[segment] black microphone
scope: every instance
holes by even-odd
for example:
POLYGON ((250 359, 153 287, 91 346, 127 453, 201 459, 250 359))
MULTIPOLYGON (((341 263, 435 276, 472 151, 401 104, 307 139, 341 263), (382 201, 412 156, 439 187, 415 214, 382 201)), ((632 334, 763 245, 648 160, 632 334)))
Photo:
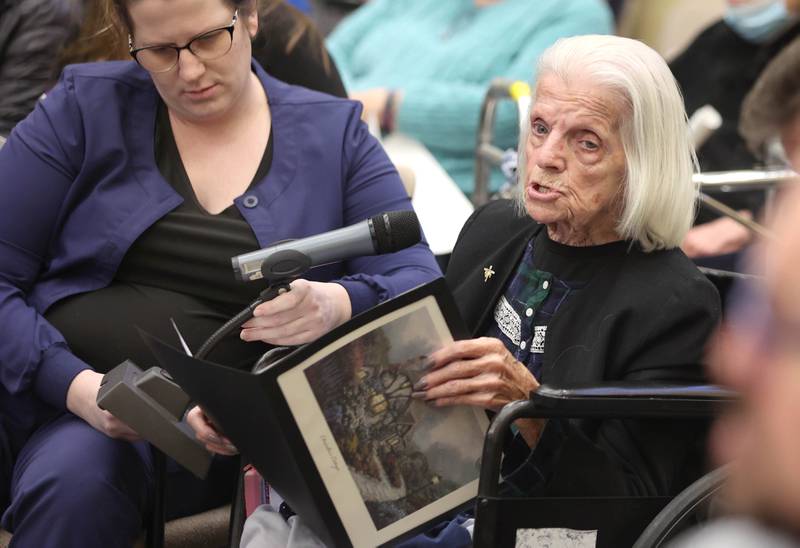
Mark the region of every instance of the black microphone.
POLYGON ((284 241, 260 250, 236 256, 231 259, 236 278, 242 281, 251 281, 265 278, 270 281, 291 279, 300 275, 311 268, 356 257, 374 255, 395 252, 419 243, 421 239, 421 230, 415 211, 406 210, 383 213, 351 226, 300 239, 284 241))

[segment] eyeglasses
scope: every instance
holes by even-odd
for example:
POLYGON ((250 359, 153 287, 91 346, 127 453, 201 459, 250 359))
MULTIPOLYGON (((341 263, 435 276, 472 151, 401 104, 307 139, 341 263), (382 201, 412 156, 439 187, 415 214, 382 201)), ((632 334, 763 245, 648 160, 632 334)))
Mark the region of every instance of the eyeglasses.
POLYGON ((183 46, 161 45, 148 46, 134 49, 132 36, 128 35, 129 52, 139 65, 149 72, 154 73, 161 73, 169 71, 178 64, 181 50, 187 49, 194 55, 202 60, 209 61, 222 57, 229 52, 232 46, 234 28, 238 17, 238 9, 236 9, 230 25, 205 32, 193 38, 183 46))

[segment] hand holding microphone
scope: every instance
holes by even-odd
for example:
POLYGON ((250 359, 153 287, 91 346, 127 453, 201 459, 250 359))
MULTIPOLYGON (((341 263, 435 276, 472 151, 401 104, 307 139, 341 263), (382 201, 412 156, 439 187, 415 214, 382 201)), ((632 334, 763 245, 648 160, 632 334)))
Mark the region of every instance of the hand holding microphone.
POLYGON ((341 284, 310 281, 299 279, 290 283, 291 290, 269 301, 262 303, 254 310, 253 317, 242 325, 241 338, 246 341, 262 341, 279 346, 292 346, 312 341, 351 318, 351 305, 348 293, 341 284))
POLYGON ((258 305, 253 311, 253 317, 242 325, 241 338, 246 341, 261 341, 281 346, 302 344, 313 340, 348 320, 352 313, 349 295, 343 286, 334 282, 326 283, 295 279, 313 267, 358 257, 395 252, 417 244, 421 239, 421 229, 414 211, 396 211, 380 214, 357 224, 309 237, 280 243, 261 250, 233 257, 232 262, 235 273, 242 280, 267 279, 270 284, 294 279, 290 285, 291 290, 258 305))

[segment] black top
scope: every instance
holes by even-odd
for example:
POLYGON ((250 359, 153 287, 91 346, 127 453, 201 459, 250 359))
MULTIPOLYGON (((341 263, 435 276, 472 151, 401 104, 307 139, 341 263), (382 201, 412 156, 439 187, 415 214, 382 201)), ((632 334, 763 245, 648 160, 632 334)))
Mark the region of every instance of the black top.
MULTIPOLYGON (((184 199, 183 203, 142 233, 128 250, 112 284, 103 289, 70 297, 51 307, 44 316, 62 333, 73 352, 100 372, 106 372, 125 359, 131 359, 144 369, 153 364, 150 353, 143 346, 137 327, 177 346, 178 340, 169 320, 174 319, 193 352, 220 326, 257 297, 263 286, 258 283, 243 283, 234 278, 230 260, 231 256, 259 249, 256 237, 234 204, 216 216, 206 212, 198 202, 181 160, 166 109, 162 104, 158 110, 155 143, 157 164, 162 175, 184 199)), ((209 354, 209 360, 237 367, 250 367, 268 347, 260 343, 245 343, 238 338, 238 331, 234 331, 209 354)), ((266 176, 272 161, 272 140, 271 136, 252 184, 266 176)))
MULTIPOLYGON (((702 171, 714 171, 740 169, 751 169, 759 163, 747 148, 738 130, 741 103, 769 62, 800 33, 800 23, 793 26, 771 42, 764 44, 756 44, 745 40, 738 35, 722 20, 705 29, 689 46, 685 51, 670 63, 670 67, 682 90, 688 115, 707 104, 711 105, 721 114, 723 124, 704 144, 697 152, 702 171)), ((746 192, 742 193, 713 194, 735 208, 746 208, 756 213, 763 202, 763 192, 746 192)), ((698 222, 705 222, 719 216, 702 209, 698 222)))
MULTIPOLYGON (((261 289, 260 285, 240 282, 235 279, 230 260, 232 256, 256 250, 260 247, 255 235, 235 205, 231 205, 217 215, 209 214, 198 201, 182 162, 172 131, 167 110, 162 103, 158 109, 155 140, 156 162, 162 175, 184 199, 183 203, 141 234, 125 255, 116 275, 118 281, 158 287, 182 293, 215 303, 232 315, 255 299, 261 289)), ((263 157, 251 184, 261 180, 266 176, 272 161, 272 139, 270 135, 263 157)))
POLYGON ((617 254, 629 246, 627 242, 621 241, 593 247, 578 247, 566 246, 550 240, 546 230, 540 230, 536 237, 530 240, 513 274, 506 285, 503 294, 494 307, 493 318, 483 335, 501 340, 512 355, 527 367, 536 379, 541 379, 544 350, 549 324, 567 302, 580 292, 603 264, 606 256, 617 254))
MULTIPOLYGON (((646 253, 632 243, 576 249, 550 242, 547 247, 567 269, 572 255, 601 255, 587 284, 561 307, 548 324, 541 375, 543 383, 557 386, 607 381, 664 382, 702 382, 701 362, 706 341, 718 323, 721 308, 716 290, 679 249, 646 253)), ((676 493, 701 473, 704 425, 685 421, 549 420, 533 455, 527 447, 515 446, 504 459, 504 478, 507 484, 524 493, 570 496, 663 495, 676 493)), ((445 274, 465 323, 475 336, 485 332, 492 318, 492 313, 530 239, 544 229, 528 217, 520 217, 510 201, 494 201, 477 210, 464 225, 445 274), (491 265, 495 274, 486 282, 483 269, 491 265)), ((558 263, 548 263, 548 267, 559 272, 558 263)))
POLYGON ((609 257, 625 256, 631 246, 630 242, 620 241, 595 246, 579 247, 565 245, 550 239, 546 230, 542 230, 537 233, 535 240, 535 254, 534 261, 537 268, 549 272, 559 279, 585 284, 593 277, 609 257))

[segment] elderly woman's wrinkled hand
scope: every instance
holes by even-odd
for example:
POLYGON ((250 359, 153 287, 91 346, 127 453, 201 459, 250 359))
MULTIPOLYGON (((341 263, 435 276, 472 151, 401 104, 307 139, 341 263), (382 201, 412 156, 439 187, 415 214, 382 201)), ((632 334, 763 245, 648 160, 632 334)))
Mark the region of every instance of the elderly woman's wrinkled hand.
POLYGON ((484 337, 476 339, 458 341, 430 355, 432 371, 423 377, 415 386, 415 397, 429 401, 437 405, 470 405, 498 411, 509 402, 528 398, 531 391, 537 389, 539 384, 527 368, 513 357, 499 339, 484 337))
POLYGON ((246 341, 261 341, 276 345, 297 345, 312 341, 349 319, 352 313, 349 295, 341 284, 309 281, 300 279, 292 282, 290 291, 260 305, 254 311, 254 317, 245 323, 241 332, 241 338, 246 341))
POLYGON ((230 456, 238 454, 237 448, 225 437, 219 432, 211 421, 199 406, 194 406, 188 413, 185 419, 194 431, 197 439, 203 443, 206 449, 213 453, 230 456))
MULTIPOLYGON (((499 339, 485 337, 476 339, 458 341, 430 355, 432 371, 415 383, 413 397, 425 400, 436 406, 471 405, 497 412, 508 403, 529 398, 531 392, 538 388, 539 384, 531 372, 511 354, 499 339)), ((534 446, 545 424, 544 419, 520 419, 515 423, 528 444, 534 446)))

